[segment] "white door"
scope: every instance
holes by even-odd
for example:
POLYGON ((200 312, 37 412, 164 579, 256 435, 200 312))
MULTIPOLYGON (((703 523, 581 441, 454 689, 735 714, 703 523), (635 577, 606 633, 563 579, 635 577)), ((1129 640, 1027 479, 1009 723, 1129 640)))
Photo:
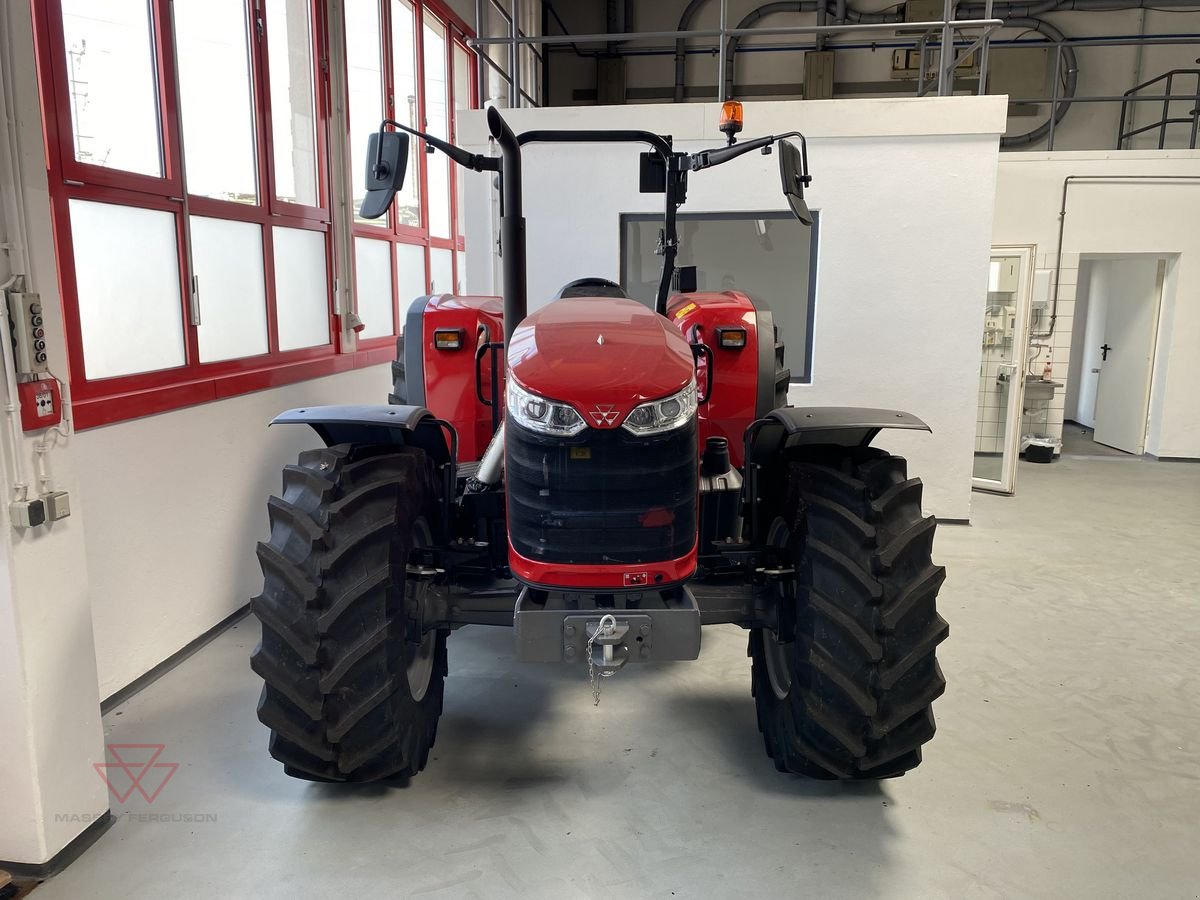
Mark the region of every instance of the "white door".
POLYGON ((1144 453, 1153 364, 1160 304, 1165 273, 1165 260, 1147 258, 1143 259, 1112 259, 1111 264, 1107 313, 1103 333, 1104 342, 1099 349, 1101 359, 1096 401, 1094 441, 1133 454, 1144 453))
POLYGON ((1020 420, 1022 409, 1029 312, 1031 303, 1032 270, 1035 248, 1031 246, 993 248, 983 305, 983 322, 978 392, 977 427, 972 481, 974 489, 1011 494, 1015 489, 1016 466, 1020 448, 1020 420))

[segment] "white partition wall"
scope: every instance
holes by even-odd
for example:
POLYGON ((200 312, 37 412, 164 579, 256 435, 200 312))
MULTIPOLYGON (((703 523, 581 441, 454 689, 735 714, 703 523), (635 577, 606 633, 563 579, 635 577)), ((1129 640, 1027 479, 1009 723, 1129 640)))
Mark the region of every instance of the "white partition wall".
MULTIPOLYGON (((807 199, 820 216, 812 383, 792 387, 791 400, 796 405, 860 405, 904 409, 927 420, 935 434, 892 433, 878 443, 910 457, 910 471, 926 480, 926 511, 951 520, 969 518, 979 350, 979 314, 987 282, 998 149, 1007 111, 1004 97, 745 103, 745 136, 801 130, 808 136, 812 186, 807 199)), ((662 195, 638 193, 638 147, 634 145, 559 145, 526 146, 524 199, 528 238, 530 308, 538 308, 565 282, 587 274, 620 279, 620 214, 661 211, 662 195)), ((672 135, 678 148, 693 150, 722 143, 718 104, 696 104, 507 110, 513 130, 610 128, 639 129, 672 135)), ((775 157, 753 153, 727 165, 691 175, 686 212, 785 210, 775 157)), ((488 175, 467 180, 468 292, 498 293, 494 260, 481 249, 493 246, 494 208, 488 175)), ((464 113, 458 131, 469 149, 486 152, 486 127, 481 113, 464 113)))

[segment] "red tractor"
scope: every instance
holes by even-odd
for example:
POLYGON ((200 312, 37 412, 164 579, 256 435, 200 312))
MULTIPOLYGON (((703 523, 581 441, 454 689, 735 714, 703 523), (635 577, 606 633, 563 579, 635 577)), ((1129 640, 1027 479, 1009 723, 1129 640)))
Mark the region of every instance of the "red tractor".
POLYGON ((930 561, 935 519, 922 515, 920 480, 908 477, 905 460, 870 445, 882 428, 930 429, 911 414, 881 409, 788 407, 784 351, 767 305, 742 293, 688 291, 688 271, 676 272, 676 211, 686 198, 688 175, 754 151, 778 151, 783 191, 800 220, 812 222, 802 194, 809 182, 804 137, 798 133, 737 141, 741 115, 728 116, 726 145, 696 153, 675 151, 670 137, 639 131, 534 131, 515 135, 495 108, 486 116, 499 156, 477 155, 388 120, 370 142, 363 216, 382 216, 404 181, 410 132, 468 169, 497 173, 500 179, 503 298, 433 295, 417 299, 406 313, 390 405, 309 407, 284 412, 274 422, 308 424, 324 443, 284 469, 282 495, 269 500, 271 539, 257 547, 266 584, 250 606, 263 628, 251 667, 266 681, 257 715, 271 731, 270 752, 292 776, 309 780, 361 782, 417 774, 426 764, 442 708, 449 634, 468 623, 513 627, 520 660, 585 665, 598 703, 600 679, 631 663, 698 658, 703 624, 733 623, 748 629, 753 693, 767 752, 780 770, 825 779, 873 779, 900 775, 920 763, 922 745, 935 734, 931 703, 945 688, 934 650, 949 632, 934 604, 945 570, 930 561), (654 310, 627 297, 619 285, 597 277, 574 281, 534 314, 527 314, 521 147, 529 142, 642 142, 641 190, 665 194, 661 277, 654 310))

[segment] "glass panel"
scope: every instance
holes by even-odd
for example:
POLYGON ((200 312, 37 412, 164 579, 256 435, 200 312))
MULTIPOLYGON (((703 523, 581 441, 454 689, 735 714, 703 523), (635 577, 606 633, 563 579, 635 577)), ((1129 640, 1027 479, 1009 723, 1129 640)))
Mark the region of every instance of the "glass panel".
POLYGON ((190 220, 193 270, 198 280, 201 324, 198 329, 199 356, 201 363, 256 355, 268 352, 268 344, 261 225, 250 223, 193 216, 190 220))
POLYGON ((1009 394, 1017 373, 1015 327, 1022 257, 997 255, 991 258, 984 312, 981 363, 979 377, 977 426, 973 472, 974 477, 999 482, 1003 479, 1005 450, 1009 442, 1008 421, 1009 394))
POLYGON ((355 272, 357 311, 365 326, 358 336, 363 339, 393 334, 393 310, 390 242, 357 237, 355 241, 355 272))
MULTIPOLYGON (((403 0, 393 0, 392 13, 394 96, 395 115, 398 120, 416 129, 423 130, 420 125, 416 71, 416 45, 415 18, 412 6, 403 0)), ((396 194, 395 208, 399 224, 417 227, 421 226, 419 161, 421 141, 414 139, 409 144, 409 160, 404 187, 396 194)))
MULTIPOLYGON (((814 230, 819 227, 819 218, 812 227, 803 225, 789 213, 776 212, 679 214, 680 249, 677 266, 696 266, 697 288, 701 291, 737 290, 753 296, 787 299, 772 304, 773 319, 786 350, 786 362, 794 382, 810 382, 811 326, 814 303, 812 278, 814 230)), ((662 257, 655 254, 662 222, 661 215, 622 216, 623 229, 621 283, 630 296, 652 307, 662 270, 662 257)))
POLYGON ((276 195, 280 200, 318 207, 316 142, 310 0, 267 0, 268 49, 275 187, 276 195))
POLYGON ((185 357, 175 214, 74 199, 69 201, 75 272, 86 377, 96 379, 154 371, 184 365, 185 357))
POLYGON ((352 172, 353 204, 356 222, 386 227, 387 216, 374 220, 362 218, 357 214, 365 194, 365 179, 368 137, 377 130, 384 115, 382 96, 383 79, 382 74, 379 4, 374 0, 350 0, 345 7, 349 105, 350 153, 349 164, 352 172))
MULTIPOLYGON (((444 25, 432 17, 426 16, 423 29, 424 49, 424 83, 427 131, 433 136, 448 139, 448 103, 446 30, 444 25)), ((436 237, 450 237, 450 223, 449 159, 443 154, 426 155, 429 198, 428 209, 430 234, 436 237)))
POLYGON ((190 194, 252 204, 257 203, 257 185, 254 118, 250 74, 246 11, 243 0, 174 0, 175 34, 187 188, 190 194))
POLYGON ((397 278, 399 307, 401 314, 400 328, 403 332, 404 317, 413 300, 427 294, 424 247, 420 245, 396 243, 395 248, 397 263, 397 278))
MULTIPOLYGON (((452 46, 453 62, 453 88, 455 112, 472 108, 471 101, 473 89, 468 51, 455 42, 452 46)), ((460 238, 465 237, 465 170, 455 167, 456 193, 457 231, 460 238)))
POLYGON ((434 294, 455 293, 455 285, 453 275, 453 250, 437 248, 430 248, 430 273, 431 285, 430 292, 434 294))
POLYGON ((276 305, 280 351, 327 344, 330 340, 329 297, 326 262, 326 237, 324 232, 281 227, 273 228, 276 305))
POLYGON ((465 254, 461 252, 455 252, 456 276, 455 293, 461 296, 466 294, 465 287, 465 254))
POLYGON ((62 0, 62 9, 75 157, 80 162, 159 177, 163 174, 158 112, 157 87, 149 10, 147 0, 62 0))

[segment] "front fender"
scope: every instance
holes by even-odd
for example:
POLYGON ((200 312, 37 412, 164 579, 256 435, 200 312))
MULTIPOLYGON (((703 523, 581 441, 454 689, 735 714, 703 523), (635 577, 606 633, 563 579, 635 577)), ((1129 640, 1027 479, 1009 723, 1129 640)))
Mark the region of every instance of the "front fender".
POLYGON ((414 446, 425 450, 437 464, 452 461, 457 441, 453 427, 437 419, 425 407, 398 405, 330 405, 290 409, 276 416, 270 424, 304 424, 312 427, 327 446, 344 443, 365 444, 392 444, 414 446), (451 440, 448 447, 446 437, 448 432, 451 440))
POLYGON ((847 447, 869 445, 880 431, 885 428, 932 431, 926 423, 910 413, 894 410, 852 407, 786 407, 774 410, 751 425, 747 432, 747 460, 761 462, 783 450, 808 444, 834 444, 847 447))

